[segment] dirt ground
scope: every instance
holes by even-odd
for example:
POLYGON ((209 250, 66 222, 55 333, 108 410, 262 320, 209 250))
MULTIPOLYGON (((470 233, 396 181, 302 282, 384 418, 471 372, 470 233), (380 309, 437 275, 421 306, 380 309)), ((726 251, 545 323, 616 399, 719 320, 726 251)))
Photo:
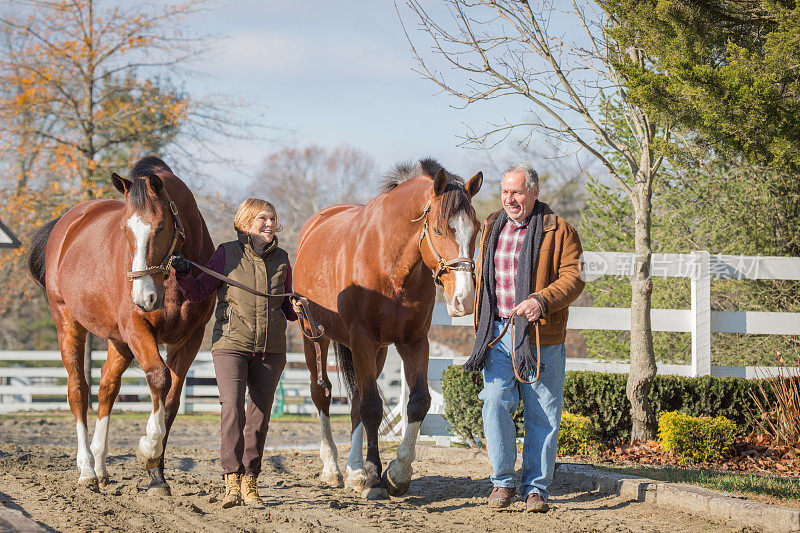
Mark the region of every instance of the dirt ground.
MULTIPOLYGON (((221 485, 218 457, 219 423, 211 417, 178 416, 167 448, 166 473, 173 496, 155 497, 145 494, 146 477, 136 464, 134 446, 145 427, 146 420, 111 416, 109 462, 110 485, 98 492, 76 486, 75 429, 71 417, 0 417, 0 500, 3 505, 18 510, 50 531, 167 531, 171 532, 226 531, 316 531, 324 528, 335 531, 477 531, 494 530, 566 532, 589 531, 744 531, 736 526, 709 522, 697 517, 587 491, 558 474, 552 489, 552 511, 543 515, 525 514, 523 501, 502 512, 488 509, 484 503, 490 489, 488 460, 483 452, 455 448, 419 447, 411 487, 405 496, 385 501, 364 501, 348 489, 319 487, 316 479, 322 467, 317 452, 318 422, 272 421, 259 486, 264 504, 223 510, 218 502, 221 485)), ((333 434, 338 443, 347 441, 348 423, 336 421, 333 434)), ((395 455, 387 449, 382 456, 385 466, 395 455)), ((340 445, 340 468, 344 466, 346 448, 340 445)))

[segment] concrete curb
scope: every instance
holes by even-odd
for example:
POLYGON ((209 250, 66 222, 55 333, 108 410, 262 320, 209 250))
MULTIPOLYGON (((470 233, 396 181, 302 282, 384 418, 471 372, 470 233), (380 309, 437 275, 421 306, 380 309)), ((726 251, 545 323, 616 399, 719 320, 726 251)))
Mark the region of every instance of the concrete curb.
POLYGON ((0 503, 0 533, 45 533, 47 530, 35 522, 18 511, 5 506, 1 501, 0 503))
POLYGON ((556 476, 568 476, 571 480, 585 483, 587 487, 605 494, 612 494, 635 501, 650 503, 660 507, 698 515, 710 520, 752 528, 765 533, 773 533, 800 532, 800 509, 789 508, 745 500, 733 494, 684 484, 661 482, 649 479, 626 475, 599 469, 587 465, 563 463, 556 472, 556 476))

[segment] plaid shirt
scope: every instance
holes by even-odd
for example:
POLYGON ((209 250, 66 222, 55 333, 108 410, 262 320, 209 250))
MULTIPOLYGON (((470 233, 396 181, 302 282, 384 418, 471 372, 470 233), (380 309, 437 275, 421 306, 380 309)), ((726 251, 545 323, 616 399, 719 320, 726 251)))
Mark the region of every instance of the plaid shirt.
POLYGON ((497 299, 497 315, 501 318, 507 318, 516 306, 515 299, 515 283, 519 254, 527 231, 530 217, 520 224, 510 219, 506 222, 499 235, 494 260, 495 291, 497 299))

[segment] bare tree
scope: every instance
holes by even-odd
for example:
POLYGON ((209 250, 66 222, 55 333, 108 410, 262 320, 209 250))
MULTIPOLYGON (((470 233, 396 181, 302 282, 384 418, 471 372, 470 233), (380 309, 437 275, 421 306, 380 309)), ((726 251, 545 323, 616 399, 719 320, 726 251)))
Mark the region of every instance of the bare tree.
POLYGON ((650 385, 656 373, 650 318, 652 283, 650 279, 651 241, 651 202, 653 183, 664 160, 658 145, 669 140, 671 126, 654 123, 645 111, 634 102, 626 90, 625 65, 648 66, 648 59, 640 49, 623 49, 613 38, 614 21, 603 11, 603 3, 586 0, 529 2, 524 0, 513 2, 485 0, 445 0, 446 13, 428 11, 421 1, 410 0, 406 19, 416 19, 422 37, 413 37, 405 30, 414 55, 418 61, 418 72, 435 83, 444 92, 457 97, 467 104, 498 98, 517 98, 520 104, 520 119, 492 124, 483 132, 469 131, 468 141, 481 145, 496 144, 515 131, 527 132, 526 142, 535 131, 561 142, 576 145, 599 161, 632 202, 635 216, 635 265, 632 279, 631 324, 631 368, 627 386, 627 395, 632 405, 633 430, 631 439, 645 440, 655 438, 656 418, 647 400, 650 385), (423 54, 420 43, 425 38, 432 48, 423 54), (564 35, 580 35, 576 40, 564 35))
POLYGON ((332 149, 327 149, 317 145, 312 145, 301 148, 291 147, 282 149, 267 157, 261 170, 253 180, 248 190, 250 194, 269 200, 277 207, 279 221, 284 227, 284 231, 280 237, 282 246, 293 256, 296 249, 296 241, 303 224, 317 211, 334 204, 351 202, 362 203, 374 196, 379 171, 376 163, 370 156, 352 147, 342 146, 332 149))
POLYGON ((191 146, 196 152, 215 153, 216 147, 208 139, 240 135, 247 125, 236 119, 228 102, 212 97, 193 97, 166 77, 187 68, 207 49, 208 39, 186 32, 187 20, 208 5, 208 0, 122 2, 118 0, 10 0, 0 13, 0 130, 8 145, 24 147, 10 164, 18 174, 15 185, 19 192, 28 185, 36 157, 45 161, 37 166, 66 185, 77 185, 85 194, 94 195, 108 182, 111 170, 119 170, 119 163, 155 150, 187 155, 184 146, 191 146))

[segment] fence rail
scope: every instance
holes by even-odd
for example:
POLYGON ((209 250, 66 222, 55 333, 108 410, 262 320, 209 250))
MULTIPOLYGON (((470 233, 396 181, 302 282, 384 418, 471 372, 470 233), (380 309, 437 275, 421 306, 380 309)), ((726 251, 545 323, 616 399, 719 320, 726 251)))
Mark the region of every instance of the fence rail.
MULTIPOLYGON (((28 410, 68 410, 66 381, 67 373, 63 366, 41 367, 23 366, 23 364, 62 361, 58 351, 33 352, 29 351, 0 351, 0 361, 10 361, 17 365, 0 367, 0 413, 28 410)), ((190 368, 182 391, 181 412, 219 412, 218 391, 210 352, 200 352, 190 368)), ((309 391, 309 373, 305 366, 305 356, 301 353, 288 353, 287 366, 281 377, 281 385, 284 396, 284 412, 302 414, 316 413, 309 391)), ((150 390, 146 383, 144 373, 139 367, 130 367, 123 375, 123 381, 117 400, 114 405, 115 409, 126 411, 150 411, 152 406, 150 399, 150 390)), ((329 356, 327 363, 329 378, 332 384, 332 395, 334 402, 331 406, 331 414, 348 414, 350 409, 346 393, 333 357, 329 356)), ((379 382, 386 396, 394 403, 400 395, 399 367, 388 365, 379 382)), ((107 351, 92 351, 92 361, 104 361, 107 357, 107 351)), ((97 409, 96 397, 99 390, 99 383, 93 383, 91 389, 94 400, 91 408, 97 409)), ((93 382, 99 378, 99 369, 94 369, 93 382)))
MULTIPOLYGON (((687 365, 658 364, 658 374, 756 378, 767 372, 776 372, 775 368, 711 366, 711 333, 800 335, 800 313, 712 311, 710 307, 710 279, 747 279, 800 280, 800 258, 717 255, 699 251, 691 254, 653 254, 650 269, 652 277, 682 277, 691 279, 691 309, 653 309, 651 313, 652 329, 656 331, 692 333, 692 363, 687 365)), ((0 367, 0 412, 24 409, 67 409, 66 401, 8 401, 12 397, 41 395, 66 396, 66 386, 52 384, 53 380, 67 377, 64 368, 30 368, 0 367), (52 380, 38 384, 37 380, 52 380)), ((216 385, 201 381, 214 379, 210 353, 201 352, 190 370, 181 409, 194 412, 219 411, 216 385)), ((433 403, 421 429, 423 438, 449 439, 444 413, 444 400, 441 394, 441 372, 451 364, 463 362, 464 358, 430 358, 428 378, 433 403)), ((405 422, 405 408, 408 392, 400 371, 397 353, 392 348, 386 364, 396 366, 386 370, 382 378, 382 387, 386 397, 396 402, 384 425, 384 433, 391 438, 402 434, 405 422)), ((630 331, 630 308, 571 307, 567 329, 630 331)), ((584 252, 584 271, 588 282, 604 276, 631 277, 634 266, 634 253, 584 252)), ((308 392, 309 376, 307 370, 293 369, 287 364, 283 384, 290 412, 315 413, 308 392)), ((628 372, 628 363, 567 358, 567 369, 606 372, 628 372)), ((123 383, 120 396, 148 396, 144 402, 117 401, 115 408, 150 411, 149 389, 141 382, 136 384, 123 383)), ((473 316, 453 318, 448 315, 444 304, 436 304, 433 315, 433 325, 472 326, 473 316)), ((0 352, 0 360, 24 362, 32 359, 31 352, 0 352)), ((336 372, 329 371, 334 384, 333 397, 345 397, 336 372)), ((61 361, 58 352, 39 352, 36 361, 61 361)), ((287 363, 304 363, 303 354, 288 354, 287 363)), ((129 369, 123 377, 145 378, 140 369, 129 369)), ((350 411, 345 403, 332 405, 332 413, 342 413, 350 411)), ((95 360, 105 359, 105 352, 92 352, 95 360)), ((329 358, 329 369, 336 364, 329 358)))

